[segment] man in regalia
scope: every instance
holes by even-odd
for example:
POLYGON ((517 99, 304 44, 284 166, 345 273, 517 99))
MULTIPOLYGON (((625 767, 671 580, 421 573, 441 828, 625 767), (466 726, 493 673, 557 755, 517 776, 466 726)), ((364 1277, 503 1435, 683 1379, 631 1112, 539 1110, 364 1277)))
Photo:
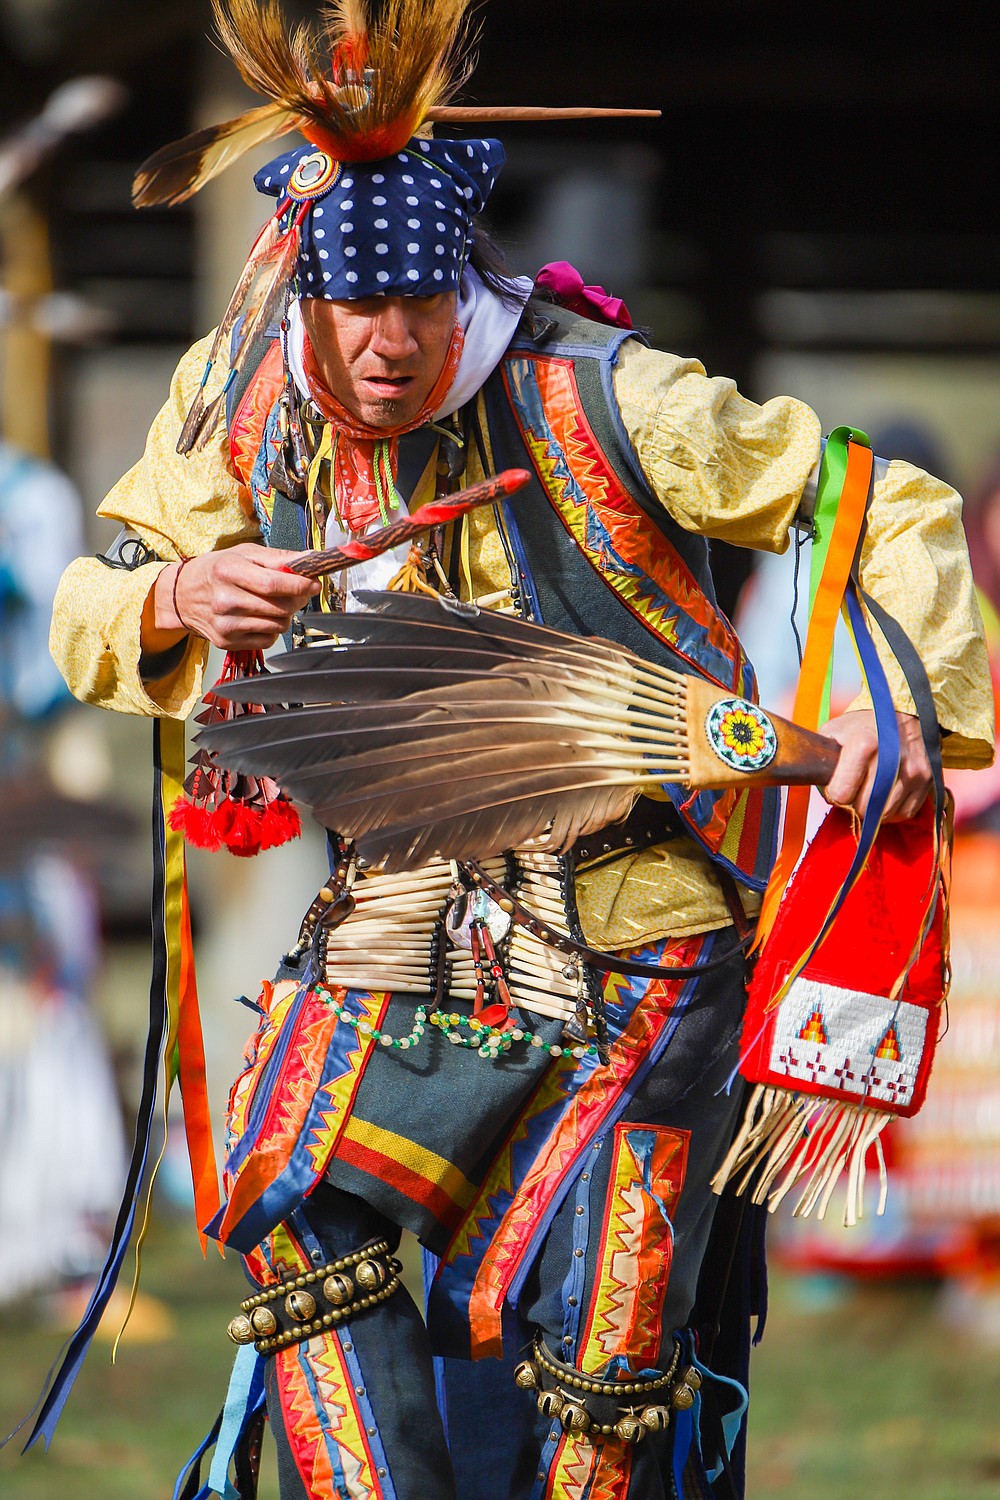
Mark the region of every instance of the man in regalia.
MULTIPOLYGON (((710 1191, 746 1103, 738 1078, 746 941, 774 860, 778 793, 761 784, 693 792, 677 778, 632 795, 603 831, 578 818, 567 848, 523 835, 456 863, 441 842, 418 865, 365 858, 331 819, 331 870, 274 980, 263 984, 260 1025, 230 1099, 226 1202, 209 1231, 243 1254, 253 1291, 231 1325, 243 1394, 263 1382, 285 1499, 474 1500, 738 1495, 756 1212, 710 1191), (400 1283, 394 1256, 404 1227, 426 1247, 426 1322, 400 1283)), ((709 538, 780 552, 812 512, 823 445, 817 416, 793 398, 755 405, 695 361, 650 349, 622 308, 561 265, 534 281, 508 274, 477 220, 505 160, 499 140, 455 133, 474 118, 452 104, 464 0, 390 0, 373 26, 355 0, 336 6, 321 46, 287 37, 276 11, 247 0, 219 1, 219 27, 244 76, 271 101, 249 115, 158 154, 139 177, 139 202, 179 202, 245 148, 296 127, 307 140, 258 172, 255 185, 276 203, 219 329, 183 357, 141 458, 99 508, 126 530, 107 558, 80 559, 66 573, 54 611, 53 651, 75 693, 114 710, 183 721, 199 705, 209 642, 243 668, 290 629, 306 657, 336 629, 363 645, 372 595, 402 591, 399 620, 429 618, 434 596, 477 606, 488 629, 522 621, 615 643, 658 671, 705 678, 738 698, 745 770, 761 753, 752 669, 714 598, 709 538), (528 489, 332 575, 310 576, 302 558, 357 542, 510 467, 527 471, 528 489)), ((875 460, 859 585, 900 623, 923 664, 950 765, 985 765, 992 755, 993 698, 955 493, 910 465, 875 460)), ((280 837, 292 814, 264 773, 232 777, 205 750, 176 819, 197 839, 247 850, 280 837)), ((905 676, 883 650, 901 752, 880 810, 887 819, 914 817, 933 783, 927 744, 905 676)), ((863 816, 877 779, 879 734, 864 698, 825 730, 843 748, 826 796, 863 816)), ((469 751, 469 774, 499 781, 521 745, 515 725, 504 742, 469 751)), ((224 1427, 245 1490, 259 1404, 247 1396, 243 1422, 224 1427)))

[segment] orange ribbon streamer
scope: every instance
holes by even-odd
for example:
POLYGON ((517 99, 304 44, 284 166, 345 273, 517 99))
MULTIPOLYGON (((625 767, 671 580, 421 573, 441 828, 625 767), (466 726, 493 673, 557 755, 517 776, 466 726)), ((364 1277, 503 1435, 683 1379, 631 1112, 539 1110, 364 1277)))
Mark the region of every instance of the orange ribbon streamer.
MULTIPOLYGON (((814 600, 792 716, 795 723, 810 730, 818 730, 837 620, 840 612, 864 523, 874 460, 872 450, 860 442, 849 441, 847 467, 823 574, 814 600)), ((805 845, 810 787, 790 787, 787 796, 781 845, 763 900, 753 951, 762 948, 773 926, 781 898, 805 845)))
POLYGON ((204 1050, 191 931, 186 870, 181 895, 179 949, 177 1078, 180 1086, 187 1145, 192 1175, 196 1221, 203 1254, 208 1250, 204 1228, 220 1208, 218 1172, 212 1135, 204 1050))

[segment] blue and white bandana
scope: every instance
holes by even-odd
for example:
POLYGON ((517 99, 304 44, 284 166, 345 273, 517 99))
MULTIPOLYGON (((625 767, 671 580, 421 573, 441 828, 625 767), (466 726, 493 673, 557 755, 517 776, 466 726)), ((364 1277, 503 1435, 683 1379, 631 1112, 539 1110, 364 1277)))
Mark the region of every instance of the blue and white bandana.
POLYGON ((427 296, 458 289, 471 244, 473 217, 482 210, 506 158, 500 141, 488 139, 467 141, 414 139, 406 150, 384 161, 339 164, 311 146, 300 147, 262 167, 253 181, 260 192, 279 198, 290 198, 289 215, 304 201, 311 204, 300 226, 297 268, 300 296, 348 301, 380 294, 427 296))

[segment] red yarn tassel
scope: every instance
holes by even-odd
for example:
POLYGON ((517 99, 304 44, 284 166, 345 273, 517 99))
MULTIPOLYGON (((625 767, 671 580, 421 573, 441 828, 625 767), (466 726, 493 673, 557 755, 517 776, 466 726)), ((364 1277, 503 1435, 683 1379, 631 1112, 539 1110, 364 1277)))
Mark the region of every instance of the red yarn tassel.
MULTIPOLYGON (((169 815, 170 826, 183 834, 188 843, 196 847, 212 850, 224 847, 237 857, 252 857, 261 851, 287 842, 301 835, 301 820, 295 807, 271 778, 257 778, 222 769, 209 751, 199 750, 192 758, 193 771, 185 783, 185 795, 176 802, 169 815)), ((197 717, 197 723, 208 724, 234 718, 246 713, 265 711, 262 705, 245 705, 223 700, 210 691, 205 696, 206 709, 197 717)), ((220 682, 229 682, 238 677, 251 676, 267 671, 261 651, 227 653, 220 682)))
POLYGON ((301 836, 301 820, 297 809, 284 794, 280 795, 266 806, 262 817, 260 833, 260 848, 265 849, 277 846, 301 836))
POLYGON ((168 820, 171 828, 183 835, 187 843, 195 847, 211 850, 220 848, 220 839, 214 824, 213 818, 205 805, 192 800, 186 795, 178 799, 171 809, 168 820))
POLYGON ((219 803, 212 818, 222 844, 233 854, 242 857, 252 857, 261 851, 260 826, 263 814, 247 802, 226 797, 219 803))

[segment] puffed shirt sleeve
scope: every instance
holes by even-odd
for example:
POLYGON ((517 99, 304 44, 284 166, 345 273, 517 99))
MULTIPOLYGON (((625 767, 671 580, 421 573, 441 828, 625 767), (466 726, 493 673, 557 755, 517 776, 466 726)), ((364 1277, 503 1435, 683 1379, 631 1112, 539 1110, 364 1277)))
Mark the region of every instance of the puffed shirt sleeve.
POLYGON ((79 557, 62 575, 54 602, 49 647, 73 694, 82 700, 112 710, 147 716, 187 717, 200 698, 209 643, 191 635, 177 659, 169 655, 169 669, 161 675, 140 674, 140 629, 144 604, 159 572, 171 562, 259 538, 249 495, 232 471, 225 432, 217 429, 204 447, 184 456, 176 452, 177 438, 202 376, 212 335, 190 348, 175 371, 167 400, 150 427, 143 456, 116 485, 98 509, 98 515, 131 528, 161 560, 130 570, 109 566, 96 557, 79 557))
MULTIPOLYGON (((822 448, 819 418, 806 404, 784 396, 759 405, 742 396, 731 379, 707 376, 700 362, 650 350, 632 339, 623 345, 613 381, 624 423, 649 484, 673 519, 687 530, 746 547, 781 553, 788 547, 790 528, 822 448)), ((993 758, 994 706, 983 624, 975 593, 961 518, 961 499, 948 485, 901 461, 879 467, 860 564, 863 587, 906 631, 926 669, 942 729, 944 764, 971 767, 988 765, 993 758)), ((875 638, 898 711, 914 713, 914 705, 900 670, 877 630, 875 638)), ((871 707, 863 694, 850 707, 871 707)))

